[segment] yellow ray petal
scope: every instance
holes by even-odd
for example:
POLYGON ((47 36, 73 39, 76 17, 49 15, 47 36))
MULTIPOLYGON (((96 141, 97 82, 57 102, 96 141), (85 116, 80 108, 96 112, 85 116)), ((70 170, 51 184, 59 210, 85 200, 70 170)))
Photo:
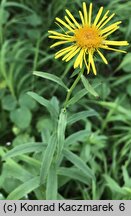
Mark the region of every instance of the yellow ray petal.
POLYGON ((71 41, 71 38, 67 38, 66 36, 62 37, 63 36, 58 36, 50 35, 49 38, 61 40, 64 40, 71 41))
POLYGON ((116 28, 110 31, 104 35, 102 36, 105 38, 114 32, 118 29, 119 29, 119 26, 116 27, 116 28))
POLYGON ((68 15, 72 20, 77 27, 80 28, 80 25, 79 24, 74 17, 69 10, 66 9, 66 12, 68 15))
POLYGON ((97 74, 95 65, 93 57, 93 54, 90 53, 90 63, 92 67, 94 75, 96 75, 97 74))
POLYGON ((59 41, 61 42, 57 42, 50 46, 50 48, 52 48, 62 44, 69 43, 69 41, 59 41))
POLYGON ((88 20, 87 11, 86 3, 84 1, 83 3, 83 7, 84 19, 85 24, 88 24, 88 20))
POLYGON ((102 23, 103 23, 106 18, 107 20, 107 16, 109 12, 109 10, 108 10, 100 21, 100 22, 96 25, 98 29, 99 27, 102 23))
POLYGON ((69 45, 69 46, 59 50, 59 51, 55 53, 58 54, 68 49, 69 48, 73 49, 72 48, 76 45, 69 45))
POLYGON ((81 49, 81 50, 75 61, 74 65, 74 69, 76 69, 81 63, 83 59, 83 55, 85 51, 83 50, 85 49, 81 49))
POLYGON ((70 52, 65 55, 62 60, 64 61, 65 60, 69 57, 70 57, 72 53, 74 53, 77 49, 78 47, 75 45, 70 51, 70 52))
POLYGON ((69 30, 72 32, 74 31, 71 27, 62 20, 60 18, 56 17, 56 21, 60 23, 64 26, 69 30))
POLYGON ((65 34, 64 34, 54 31, 49 30, 48 33, 58 36, 71 37, 72 37, 72 36, 65 34))
POLYGON ((105 40, 104 43, 106 45, 121 46, 125 46, 130 44, 126 41, 115 41, 105 40))
POLYGON ((120 23, 121 25, 121 21, 119 21, 107 27, 102 30, 101 31, 101 35, 102 35, 107 32, 111 30, 116 28, 120 23))
POLYGON ((73 58, 80 50, 82 48, 79 47, 76 51, 71 54, 65 61, 67 62, 73 58))
POLYGON ((74 29, 76 28, 72 22, 71 22, 67 16, 65 16, 65 19, 70 26, 74 29))
POLYGON ((92 3, 90 3, 89 10, 89 26, 91 26, 91 22, 92 14, 92 3))
POLYGON ((85 23, 83 15, 81 11, 79 11, 80 16, 83 27, 85 24, 85 23))
POLYGON ((68 52, 69 52, 73 49, 74 45, 67 47, 59 51, 55 54, 55 59, 56 59, 62 56, 68 52))
POLYGON ((100 29, 104 26, 114 17, 115 13, 113 13, 101 26, 98 28, 100 29))
POLYGON ((87 69, 87 73, 89 73, 89 69, 86 58, 86 51, 84 54, 84 61, 87 69))
POLYGON ((82 58, 80 64, 80 69, 82 69, 83 63, 83 59, 85 58, 82 58))
POLYGON ((106 59, 102 53, 97 49, 97 51, 104 62, 105 64, 109 64, 108 63, 106 59))
POLYGON ((104 45, 99 48, 102 48, 108 50, 119 52, 124 53, 128 53, 126 51, 117 49, 111 48, 107 46, 104 46, 104 45))
POLYGON ((91 56, 92 54, 89 50, 88 61, 88 75, 90 73, 90 69, 91 61, 91 56))
POLYGON ((98 22, 102 13, 103 9, 103 7, 101 7, 98 12, 94 22, 94 25, 95 27, 98 22))
POLYGON ((77 50, 81 48, 79 48, 76 46, 75 45, 74 49, 73 49, 62 58, 63 61, 68 61, 75 55, 76 55, 79 50, 77 50))
POLYGON ((63 61, 70 57, 72 54, 73 53, 77 50, 78 47, 76 46, 70 50, 71 51, 67 53, 62 59, 63 61))

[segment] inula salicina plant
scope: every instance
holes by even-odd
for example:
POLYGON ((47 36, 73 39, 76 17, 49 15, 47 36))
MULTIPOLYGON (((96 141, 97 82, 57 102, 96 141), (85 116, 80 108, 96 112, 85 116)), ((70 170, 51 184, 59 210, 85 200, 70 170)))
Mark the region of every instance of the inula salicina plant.
MULTIPOLYGON (((127 64, 130 53, 126 54, 126 50, 128 47, 128 33, 125 41, 123 39, 127 26, 124 28, 124 22, 118 21, 115 15, 113 7, 120 12, 123 5, 118 1, 109 4, 110 10, 100 6, 96 13, 96 4, 77 1, 73 16, 73 9, 64 9, 67 2, 59 0, 59 5, 53 0, 47 11, 53 16, 49 17, 45 11, 45 16, 41 15, 40 6, 38 9, 39 17, 35 11, 38 2, 34 0, 30 10, 31 5, 25 6, 14 2, 13 5, 23 8, 30 13, 29 18, 26 14, 27 27, 21 31, 19 38, 23 38, 28 26, 32 25, 36 29, 29 31, 28 35, 32 41, 27 48, 22 48, 23 52, 19 51, 15 58, 18 61, 14 68, 19 71, 18 63, 22 65, 23 71, 28 70, 30 61, 34 52, 32 69, 35 76, 28 85, 30 90, 25 96, 28 88, 22 89, 22 93, 16 92, 12 82, 8 82, 8 89, 12 95, 8 95, 8 99, 12 98, 12 108, 5 109, 11 112, 9 116, 13 125, 12 130, 16 137, 13 142, 12 146, 0 148, 0 155, 5 163, 3 164, 1 173, 0 182, 2 198, 13 199, 91 199, 130 199, 131 195, 130 186, 131 186, 130 171, 128 168, 130 164, 130 157, 129 155, 131 142, 130 127, 131 112, 129 102, 124 108, 127 98, 122 99, 118 97, 120 91, 123 83, 131 78, 130 74, 123 75, 118 80, 116 72, 125 67, 128 72, 127 64), (26 64, 22 63, 21 55, 26 49, 26 64), (64 10, 64 19, 54 17, 58 14, 62 13, 64 10), (123 57, 123 52, 125 56, 119 66, 120 56, 123 57), (107 78, 102 78, 102 71, 106 71, 103 76, 107 78), (102 60, 106 65, 101 65, 102 60), (42 26, 43 22, 44 18, 44 27, 42 26), (46 68, 41 72, 43 67, 46 68), (80 10, 76 10, 79 6, 80 10), (35 35, 37 39, 35 42, 35 35)), ((2 99, 2 106, 7 108, 7 100, 2 99)), ((130 97, 130 85, 128 84, 128 93, 130 97)), ((128 11, 131 5, 129 5, 124 9, 128 11)), ((8 41, 8 46, 12 42, 8 41)), ((11 71, 13 71, 13 66, 11 66, 11 71)), ((22 47, 24 43, 21 42, 22 47)), ((26 74, 24 80, 26 81, 26 74)))

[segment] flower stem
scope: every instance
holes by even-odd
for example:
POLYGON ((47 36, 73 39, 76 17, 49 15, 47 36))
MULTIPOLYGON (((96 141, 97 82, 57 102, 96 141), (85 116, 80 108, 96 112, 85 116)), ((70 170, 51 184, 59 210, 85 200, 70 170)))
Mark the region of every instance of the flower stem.
POLYGON ((66 109, 68 101, 69 101, 71 94, 73 90, 79 81, 81 77, 82 73, 83 75, 84 69, 82 69, 75 80, 70 88, 67 93, 65 102, 64 103, 64 108, 66 109))

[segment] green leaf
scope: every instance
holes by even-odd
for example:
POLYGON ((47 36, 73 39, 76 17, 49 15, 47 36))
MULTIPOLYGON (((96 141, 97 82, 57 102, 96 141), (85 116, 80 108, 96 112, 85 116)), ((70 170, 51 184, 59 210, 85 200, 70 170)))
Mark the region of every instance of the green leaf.
POLYGON ((16 134, 19 133, 19 129, 17 128, 13 128, 13 131, 17 136, 14 138, 12 143, 13 147, 15 147, 22 144, 23 145, 24 144, 31 143, 35 143, 35 138, 34 137, 30 137, 30 134, 26 132, 24 133, 16 134))
POLYGON ((86 78, 85 79, 84 75, 81 75, 81 79, 84 86, 87 91, 94 96, 98 98, 99 96, 92 86, 90 84, 86 78))
POLYGON ((108 186, 111 190, 112 191, 115 193, 117 193, 125 195, 125 194, 124 190, 120 187, 116 181, 109 176, 105 174, 104 177, 108 186))
POLYGON ((131 52, 129 53, 127 53, 123 59, 123 60, 119 66, 116 70, 117 71, 121 69, 121 67, 124 71, 129 72, 131 71, 131 52))
POLYGON ((32 154, 31 156, 25 155, 21 155, 17 158, 21 161, 23 161, 32 167, 37 169, 38 170, 39 170, 41 165, 41 162, 38 157, 38 160, 32 157, 32 154))
POLYGON ((18 128, 22 129, 26 129, 30 124, 32 115, 31 114, 31 113, 29 109, 23 106, 24 107, 21 107, 12 111, 10 115, 10 117, 13 123, 15 123, 18 128))
POLYGON ((36 27, 42 24, 42 20, 40 16, 39 16, 35 13, 33 13, 33 14, 27 17, 26 18, 27 22, 34 27, 36 27))
MULTIPOLYGON (((102 101, 98 102, 99 104, 105 107, 105 108, 111 110, 109 109, 114 109, 114 112, 117 112, 118 115, 119 113, 122 114, 127 118, 129 119, 127 120, 131 119, 131 114, 130 110, 127 109, 120 105, 119 104, 118 100, 114 101, 116 102, 108 102, 102 101)), ((119 117, 119 115, 115 116, 118 117, 119 117)))
POLYGON ((3 194, 1 192, 0 194, 0 200, 5 200, 5 198, 3 194))
POLYGON ((0 8, 2 9, 1 12, 2 16, 1 14, 1 24, 5 24, 7 21, 10 15, 11 14, 7 11, 3 9, 5 8, 0 8))
POLYGON ((19 186, 8 195, 7 200, 18 200, 24 197, 34 190, 35 189, 39 187, 39 177, 35 177, 31 179, 24 183, 19 186))
POLYGON ((87 117, 96 116, 98 116, 98 113, 94 110, 90 110, 88 111, 82 111, 71 115, 68 119, 68 124, 72 124, 80 120, 86 120, 87 117))
POLYGON ((53 96, 50 101, 50 102, 58 114, 59 114, 60 109, 59 104, 59 100, 55 97, 53 96))
POLYGON ((33 98, 42 105, 48 108, 49 106, 49 101, 46 99, 38 95, 37 93, 33 92, 28 92, 29 93, 27 94, 33 98))
POLYGON ((109 95, 111 91, 108 83, 107 82, 106 82, 99 83, 102 85, 100 86, 97 84, 96 90, 100 98, 102 98, 102 100, 106 100, 106 99, 109 95))
POLYGON ((57 180, 57 173, 56 166, 52 164, 49 170, 49 172, 47 178, 46 194, 46 200, 57 200, 57 187, 58 189, 57 180))
POLYGON ((112 87, 119 86, 125 82, 129 80, 131 80, 131 74, 125 75, 125 74, 122 76, 118 78, 120 79, 115 79, 115 81, 112 85, 112 87))
POLYGON ((31 29, 28 29, 26 33, 28 34, 26 35, 30 38, 28 39, 34 40, 38 40, 39 37, 40 39, 40 33, 41 35, 40 30, 39 32, 37 28, 33 29, 35 28, 31 29))
POLYGON ((52 74, 50 74, 48 73, 35 71, 34 73, 33 71, 33 74, 43 78, 48 79, 54 82, 55 82, 67 90, 69 89, 67 87, 62 80, 58 77, 52 74))
POLYGON ((64 154, 64 155, 66 158, 68 160, 74 164, 83 174, 87 176, 87 178, 95 179, 93 178, 95 178, 93 173, 92 171, 80 157, 70 151, 66 149, 65 148, 63 152, 64 154))
POLYGON ((26 143, 28 144, 24 144, 17 146, 11 150, 6 153, 3 158, 3 160, 7 160, 5 159, 13 157, 20 155, 32 152, 39 152, 43 150, 44 145, 41 143, 26 143))
POLYGON ((131 189, 131 179, 126 168, 126 166, 123 166, 122 169, 123 176, 124 182, 126 187, 130 187, 131 189))
POLYGON ((87 94, 87 90, 85 89, 83 89, 81 90, 74 95, 76 96, 74 96, 67 102, 67 106, 69 106, 75 104, 77 102, 83 97, 87 94))
POLYGON ((65 136, 65 132, 67 121, 67 115, 65 109, 62 109, 60 115, 60 117, 58 123, 58 128, 57 133, 58 143, 57 147, 58 147, 57 157, 59 158, 61 154, 61 152, 64 146, 65 136))
POLYGON ((16 108, 17 102, 15 98, 11 95, 7 95, 3 97, 2 101, 2 105, 3 109, 10 111, 14 110, 16 108))
POLYGON ((21 96, 20 94, 19 103, 21 106, 24 106, 30 109, 31 110, 32 110, 36 107, 36 103, 30 96, 26 94, 22 94, 21 96))
POLYGON ((84 141, 86 137, 87 138, 89 136, 90 132, 89 130, 81 130, 79 131, 74 133, 67 137, 65 141, 65 146, 69 146, 70 145, 75 144, 79 141, 84 141))
POLYGON ((87 176, 85 175, 81 172, 80 171, 79 169, 74 167, 68 168, 64 167, 60 167, 57 172, 58 174, 58 175, 62 176, 66 176, 70 178, 68 179, 74 179, 79 181, 87 185, 90 183, 87 181, 87 176))
POLYGON ((23 167, 13 160, 11 159, 7 159, 7 160, 4 167, 2 175, 4 175, 6 179, 7 177, 11 178, 10 177, 13 179, 17 179, 21 181, 25 182, 32 178, 32 174, 23 167))
POLYGON ((126 87, 127 92, 129 95, 130 97, 131 95, 131 80, 126 87))
POLYGON ((51 103, 51 102, 44 98, 33 92, 28 92, 28 96, 29 95, 33 98, 39 103, 47 108, 47 109, 50 113, 50 114, 54 120, 54 118, 57 119, 58 118, 58 114, 54 108, 54 107, 51 103))
POLYGON ((40 175, 40 183, 43 184, 44 184, 45 180, 47 176, 52 162, 54 153, 56 149, 56 143, 57 141, 56 134, 53 134, 50 138, 48 144, 48 145, 44 152, 41 166, 40 175))

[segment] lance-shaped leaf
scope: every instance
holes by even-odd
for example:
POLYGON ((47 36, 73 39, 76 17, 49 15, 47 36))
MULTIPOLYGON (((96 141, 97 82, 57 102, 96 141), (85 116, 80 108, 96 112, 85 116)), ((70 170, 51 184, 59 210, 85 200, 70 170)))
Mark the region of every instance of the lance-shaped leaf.
POLYGON ((35 71, 34 70, 33 74, 40 77, 50 80, 58 84, 67 90, 69 89, 67 87, 61 79, 55 75, 43 72, 35 71))

